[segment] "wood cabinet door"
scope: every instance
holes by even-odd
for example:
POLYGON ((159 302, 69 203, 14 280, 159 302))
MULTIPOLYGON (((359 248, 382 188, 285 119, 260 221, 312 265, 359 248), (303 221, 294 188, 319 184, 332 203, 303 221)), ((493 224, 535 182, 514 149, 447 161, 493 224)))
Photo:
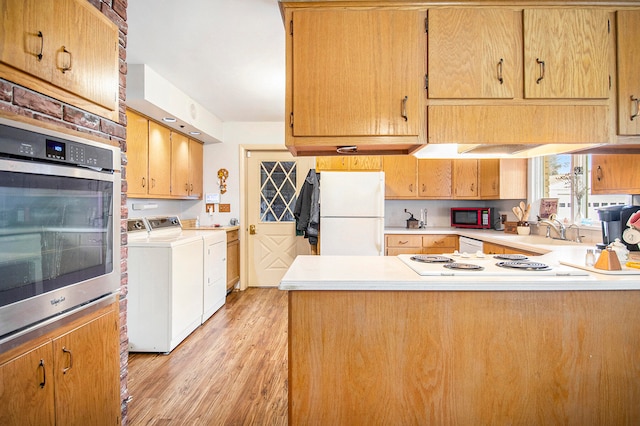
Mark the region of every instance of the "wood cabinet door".
POLYGON ((90 3, 82 0, 56 0, 54 14, 57 25, 56 29, 62 36, 60 45, 52 46, 53 50, 55 66, 52 80, 54 84, 108 109, 116 112, 118 108, 119 74, 119 39, 118 28, 90 3))
POLYGON ((496 244, 487 242, 483 242, 483 252, 486 254, 504 254, 505 252, 505 247, 501 245, 496 244))
POLYGON ((383 160, 383 170, 385 173, 385 198, 413 198, 417 197, 417 159, 410 155, 405 156, 385 156, 383 160))
POLYGON ((203 196, 203 144, 191 139, 189 141, 189 196, 192 198, 196 198, 201 199, 203 196))
POLYGON ((356 10, 349 9, 295 10, 292 14, 292 86, 293 136, 418 136, 423 125, 423 117, 426 38, 424 23, 425 13, 420 11, 381 9, 356 10))
POLYGON ((609 11, 595 9, 534 9, 524 10, 524 86, 526 98, 594 98, 605 99, 609 97, 610 56, 609 11))
POLYGON ((480 198, 492 199, 496 199, 500 198, 500 159, 483 159, 478 160, 479 188, 479 194, 480 198))
POLYGON ((171 131, 171 193, 173 196, 186 197, 189 193, 189 139, 185 136, 171 131))
POLYGON ((591 160, 591 194, 636 194, 640 193, 640 166, 640 154, 603 154, 601 155, 592 155, 591 160))
POLYGON ((226 287, 228 291, 233 289, 238 282, 240 278, 240 266, 239 262, 240 256, 240 248, 239 241, 240 240, 236 239, 227 243, 227 282, 226 287))
MULTIPOLYGON (((527 199, 528 168, 528 160, 524 158, 504 158, 499 160, 499 199, 527 199)), ((486 160, 479 160, 482 162, 486 160)))
POLYGON ((148 159, 149 153, 148 149, 149 133, 149 120, 144 117, 129 110, 126 111, 127 118, 127 164, 126 168, 127 186, 127 195, 131 197, 147 195, 148 181, 148 159))
POLYGON ((50 0, 0 0, 1 21, 2 25, 0 31, 0 62, 4 63, 46 81, 51 81, 54 59, 54 46, 58 45, 58 35, 52 19, 54 2, 50 0))
POLYGON ((118 313, 115 308, 79 327, 53 340, 55 372, 56 425, 116 425, 120 423, 119 336, 118 313))
POLYGON ((345 171, 349 170, 349 159, 344 156, 316 156, 316 171, 345 171))
POLYGON ((54 370, 52 344, 48 342, 16 357, 0 366, 0 399, 2 403, 0 410, 0 425, 55 425, 54 394, 54 370))
POLYGON ((425 198, 448 199, 452 197, 452 160, 448 159, 418 159, 418 197, 425 198))
POLYGON ((637 42, 640 35, 640 10, 626 10, 617 12, 617 54, 618 76, 618 135, 640 135, 640 121, 638 100, 640 99, 640 56, 638 52, 637 42))
POLYGON ((148 146, 149 162, 149 182, 148 193, 151 195, 171 195, 171 130, 154 122, 149 121, 149 142, 148 146))
POLYGON ((431 9, 428 13, 428 74, 429 78, 428 91, 429 98, 513 98, 515 93, 520 94, 522 85, 521 68, 522 55, 520 13, 510 9, 431 9))
POLYGON ((478 199, 478 161, 474 159, 461 159, 453 161, 453 192, 454 198, 461 199, 478 199))
POLYGON ((378 171, 382 170, 382 157, 374 155, 359 155, 357 156, 349 157, 349 169, 353 171, 378 171))

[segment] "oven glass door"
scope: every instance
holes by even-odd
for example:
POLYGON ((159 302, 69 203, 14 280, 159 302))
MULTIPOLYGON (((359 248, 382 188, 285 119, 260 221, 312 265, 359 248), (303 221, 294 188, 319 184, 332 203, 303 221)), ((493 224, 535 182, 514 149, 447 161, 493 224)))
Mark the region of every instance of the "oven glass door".
POLYGON ((95 179, 6 171, 0 171, 0 306, 4 306, 96 277, 110 273, 113 269, 113 200, 114 182, 95 179))

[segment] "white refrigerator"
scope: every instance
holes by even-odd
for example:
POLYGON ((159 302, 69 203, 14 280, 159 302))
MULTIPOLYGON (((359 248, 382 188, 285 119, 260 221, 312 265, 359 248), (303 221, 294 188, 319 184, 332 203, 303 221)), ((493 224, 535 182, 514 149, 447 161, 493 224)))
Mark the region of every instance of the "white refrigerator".
POLYGON ((385 185, 384 172, 320 172, 320 230, 319 235, 320 255, 373 255, 380 256, 384 255, 384 193, 385 185))

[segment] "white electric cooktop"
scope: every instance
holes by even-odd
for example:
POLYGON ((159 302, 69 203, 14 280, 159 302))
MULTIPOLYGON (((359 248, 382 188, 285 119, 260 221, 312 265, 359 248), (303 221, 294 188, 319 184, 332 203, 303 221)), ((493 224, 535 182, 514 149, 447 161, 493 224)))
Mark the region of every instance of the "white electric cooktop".
POLYGON ((456 254, 431 255, 421 254, 403 254, 396 256, 418 274, 422 276, 584 276, 588 275, 587 271, 562 265, 551 265, 540 262, 531 257, 520 255, 503 255, 477 254, 471 255, 454 253, 456 254))

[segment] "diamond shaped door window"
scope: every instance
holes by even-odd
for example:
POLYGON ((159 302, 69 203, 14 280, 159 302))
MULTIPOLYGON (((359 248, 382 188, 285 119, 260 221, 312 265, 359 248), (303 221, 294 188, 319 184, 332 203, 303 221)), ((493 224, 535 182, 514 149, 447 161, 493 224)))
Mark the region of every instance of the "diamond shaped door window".
POLYGON ((296 200, 296 161, 268 161, 261 162, 260 171, 260 222, 295 222, 293 212, 296 200))

